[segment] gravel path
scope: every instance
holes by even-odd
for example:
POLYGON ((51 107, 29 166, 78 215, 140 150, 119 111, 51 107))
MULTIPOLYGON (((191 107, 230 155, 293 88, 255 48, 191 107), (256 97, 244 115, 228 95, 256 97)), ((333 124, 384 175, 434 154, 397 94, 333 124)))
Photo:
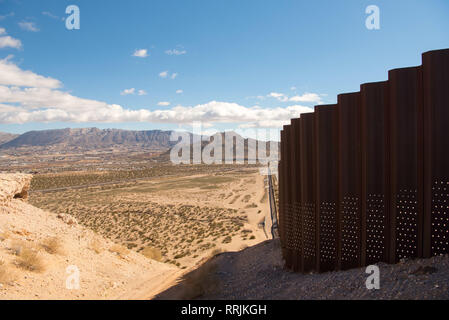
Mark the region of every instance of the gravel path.
MULTIPOLYGON (((380 290, 367 290, 365 283, 368 276, 365 272, 365 268, 319 274, 299 274, 288 271, 283 268, 278 240, 271 240, 238 252, 221 254, 207 263, 215 265, 212 272, 219 279, 218 287, 210 290, 205 286, 205 294, 199 299, 224 299, 228 300, 241 299, 336 299, 449 299, 449 255, 425 259, 410 260, 396 265, 378 264, 380 271, 380 290)), ((171 294, 162 294, 161 298, 169 299, 171 294)), ((172 292, 178 289, 172 288, 172 292)))

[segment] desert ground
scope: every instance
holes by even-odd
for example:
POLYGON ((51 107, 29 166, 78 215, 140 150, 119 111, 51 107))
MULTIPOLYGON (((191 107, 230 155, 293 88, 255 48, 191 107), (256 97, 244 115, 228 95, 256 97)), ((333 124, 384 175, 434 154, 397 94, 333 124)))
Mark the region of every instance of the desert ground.
POLYGON ((203 171, 191 167, 178 174, 157 176, 123 183, 95 185, 87 188, 74 188, 78 184, 86 185, 84 181, 96 181, 95 175, 105 175, 105 172, 74 173, 58 173, 56 180, 54 175, 41 175, 34 178, 29 203, 39 208, 55 213, 67 214, 76 218, 80 224, 109 239, 131 250, 142 253, 157 252, 157 260, 184 269, 190 268, 213 253, 224 251, 235 251, 271 238, 269 226, 270 215, 266 184, 258 169, 241 167, 233 170, 209 172, 206 166, 203 171), (43 192, 35 192, 45 186, 57 191, 43 192), (58 183, 58 179, 66 181, 65 185, 58 183))
POLYGON ((0 204, 0 299, 150 299, 160 292, 176 284, 181 277, 220 252, 237 251, 270 238, 269 223, 264 223, 270 216, 265 178, 254 168, 242 167, 233 170, 207 169, 206 171, 195 168, 178 173, 135 180, 128 179, 121 183, 98 183, 96 175, 105 175, 105 172, 65 172, 34 177, 30 184, 31 175, 0 175, 0 191, 12 188, 0 204), (76 266, 80 274, 80 288, 76 290, 66 289, 68 266, 76 266), (21 193, 28 195, 28 185, 32 188, 28 199, 23 199, 21 193), (90 182, 90 187, 78 184, 85 179, 90 182))
POLYGON ((23 187, 32 177, 24 175, 0 175, 0 299, 111 299, 128 298, 131 294, 136 298, 143 298, 138 294, 147 295, 160 290, 179 275, 178 268, 145 257, 98 235, 92 231, 79 225, 73 217, 49 212, 34 207, 21 198, 23 187), (79 289, 67 284, 68 275, 75 273, 74 266, 79 274, 79 289), (141 292, 142 285, 145 285, 145 292, 141 292))
POLYGON ((279 239, 266 241, 238 252, 227 252, 219 254, 208 261, 199 268, 184 275, 181 282, 159 294, 155 299, 192 299, 207 300, 211 299, 228 300, 381 300, 423 300, 438 299, 445 300, 449 299, 449 255, 439 256, 428 259, 405 260, 395 265, 381 263, 377 264, 380 272, 380 288, 371 290, 366 289, 367 272, 365 267, 344 271, 306 274, 294 273, 285 269, 281 254, 279 239))
MULTIPOLYGON (((405 260, 395 265, 380 264, 380 290, 367 290, 365 284, 367 276, 365 268, 319 274, 297 274, 284 269, 279 240, 263 240, 264 231, 254 229, 253 235, 259 238, 243 240, 245 232, 230 233, 231 243, 222 243, 227 236, 222 236, 213 248, 204 249, 193 241, 189 248, 196 253, 176 259, 172 257, 179 247, 184 248, 182 241, 176 241, 177 245, 166 246, 166 251, 159 250, 156 242, 130 246, 128 240, 121 240, 121 232, 113 242, 111 234, 105 236, 78 222, 75 216, 64 212, 56 213, 36 208, 26 201, 31 175, 0 174, 0 299, 227 299, 448 299, 449 287, 449 259, 448 255, 425 259, 405 260), (69 288, 66 281, 73 271, 74 266, 79 272, 79 288, 69 288), (152 250, 145 250, 150 243, 152 250)), ((172 177, 180 193, 168 198, 176 198, 170 204, 175 208, 202 199, 207 203, 203 206, 216 218, 212 196, 221 197, 212 193, 207 196, 206 191, 190 192, 185 200, 180 198, 185 179, 202 179, 203 175, 172 177)), ((258 177, 254 171, 245 169, 232 181, 216 180, 212 182, 227 185, 227 190, 237 190, 252 183, 264 185, 263 177, 258 177)), ((183 226, 190 226, 184 219, 165 221, 159 217, 161 225, 171 222, 177 233, 192 236, 182 230, 183 226)), ((150 200, 162 202, 167 191, 157 179, 152 182, 160 187, 150 200)), ((248 222, 243 223, 243 228, 250 228, 252 221, 262 213, 248 212, 248 222)), ((233 197, 228 197, 232 203, 224 201, 219 204, 239 216, 231 207, 237 204, 233 197)), ((130 194, 136 196, 143 186, 139 183, 124 188, 131 188, 130 194)), ((224 226, 232 225, 233 219, 222 212, 224 226)), ((265 198, 264 191, 257 190, 254 196, 265 198)), ((195 207, 191 214, 203 212, 195 207)), ((252 202, 244 198, 240 205, 252 202)), ((196 224, 201 224, 201 219, 195 219, 196 224)), ((164 232, 162 238, 171 234, 164 232)), ((56 193, 48 191, 48 196, 56 193)))

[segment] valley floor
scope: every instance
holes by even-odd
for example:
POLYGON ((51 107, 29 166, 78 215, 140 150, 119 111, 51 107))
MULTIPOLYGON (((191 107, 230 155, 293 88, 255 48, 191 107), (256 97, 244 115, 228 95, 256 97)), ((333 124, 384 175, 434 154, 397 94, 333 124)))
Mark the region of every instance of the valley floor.
POLYGON ((223 251, 236 251, 245 247, 254 245, 270 238, 271 220, 265 178, 256 168, 236 168, 227 171, 201 166, 202 172, 196 167, 186 167, 182 175, 154 177, 137 181, 75 189, 70 188, 71 184, 82 184, 79 180, 94 180, 105 175, 101 172, 94 173, 88 172, 73 174, 62 173, 55 175, 38 175, 33 178, 33 185, 45 185, 58 182, 67 189, 54 192, 33 192, 30 197, 30 203, 44 210, 58 214, 62 213, 75 217, 80 224, 117 243, 137 252, 143 252, 148 247, 161 252, 161 261, 188 271, 202 260, 210 257, 212 253, 223 251))

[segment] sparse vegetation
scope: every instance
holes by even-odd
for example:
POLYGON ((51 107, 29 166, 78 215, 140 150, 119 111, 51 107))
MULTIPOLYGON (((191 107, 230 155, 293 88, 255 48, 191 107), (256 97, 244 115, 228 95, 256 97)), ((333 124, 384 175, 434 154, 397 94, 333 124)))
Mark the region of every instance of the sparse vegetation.
POLYGON ((51 254, 56 254, 63 255, 64 253, 64 247, 61 239, 57 237, 50 237, 52 238, 48 238, 43 241, 42 246, 46 252, 50 253, 51 254))
POLYGON ((43 272, 45 268, 44 262, 38 251, 35 249, 25 245, 22 245, 19 250, 17 255, 18 257, 16 261, 17 265, 21 268, 29 271, 38 272, 43 272))
POLYGON ((115 253, 121 257, 124 258, 129 252, 129 250, 123 246, 122 246, 118 244, 113 244, 109 249, 110 252, 115 253))
MULTIPOLYGON (((156 177, 164 173, 177 173, 171 178, 121 182, 83 188, 69 188, 47 193, 32 193, 29 201, 34 205, 51 212, 71 215, 82 225, 111 240, 127 249, 139 252, 155 260, 184 265, 220 243, 228 244, 239 235, 239 231, 248 223, 248 214, 258 205, 250 202, 253 194, 248 192, 249 177, 253 177, 256 171, 231 169, 224 166, 187 166, 180 170, 161 166, 151 169, 125 171, 121 170, 105 172, 78 172, 42 175, 37 175, 33 180, 33 189, 48 189, 54 187, 66 187, 134 178, 138 179, 152 175, 156 177), (164 203, 146 195, 154 195, 176 199, 187 195, 185 190, 194 197, 204 197, 195 205, 180 202, 164 203), (207 201, 209 191, 213 197, 223 198, 223 207, 217 207, 201 204, 201 201, 207 201), (242 195, 242 201, 247 202, 247 209, 225 208, 230 202, 235 204, 242 195), (235 181, 234 185, 225 191, 215 191, 216 186, 220 187, 235 181)), ((87 247, 99 254, 106 249, 94 238, 87 247)), ((122 257, 127 254, 115 252, 122 257)))
POLYGON ((253 203, 250 204, 245 206, 246 209, 255 208, 259 207, 258 206, 257 204, 253 203))
POLYGON ((229 236, 227 236, 223 239, 222 243, 225 244, 230 243, 232 240, 233 239, 229 236))
POLYGON ((93 238, 89 243, 88 248, 95 252, 95 253, 100 254, 104 249, 100 240, 96 238, 93 238))
POLYGON ((268 198, 268 192, 266 188, 264 188, 264 193, 261 199, 260 198, 260 202, 261 204, 266 203, 266 202, 268 198))
POLYGON ((220 248, 218 248, 214 249, 211 253, 211 257, 214 257, 222 253, 224 251, 220 248))
POLYGON ((10 238, 11 234, 11 232, 7 231, 1 231, 0 234, 0 241, 4 241, 10 238))
POLYGON ((7 265, 6 261, 0 260, 0 284, 4 284, 2 285, 8 284, 15 280, 16 278, 16 274, 11 266, 7 265))
POLYGON ((162 254, 160 250, 156 248, 148 247, 147 245, 141 252, 145 257, 158 261, 162 261, 162 254))

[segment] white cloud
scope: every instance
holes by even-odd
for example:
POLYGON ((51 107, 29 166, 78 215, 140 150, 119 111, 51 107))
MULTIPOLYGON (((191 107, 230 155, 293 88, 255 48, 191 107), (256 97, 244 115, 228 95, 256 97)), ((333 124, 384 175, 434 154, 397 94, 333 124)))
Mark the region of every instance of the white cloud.
POLYGON ((14 12, 11 12, 11 13, 4 15, 0 15, 0 20, 2 20, 6 18, 14 16, 14 12))
POLYGON ((135 93, 135 88, 129 88, 131 89, 126 89, 120 92, 121 95, 131 95, 135 93))
POLYGON ((293 91, 294 91, 298 89, 294 86, 293 86, 289 89, 293 91))
POLYGON ((163 102, 158 102, 157 105, 160 106, 169 106, 170 104, 170 102, 169 102, 161 101, 163 102))
POLYGON ((276 99, 282 102, 284 102, 288 101, 288 97, 284 94, 281 93, 271 92, 268 96, 276 99))
POLYGON ((170 55, 183 55, 187 53, 186 50, 171 49, 164 52, 167 54, 170 55))
POLYGON ((0 85, 7 85, 28 87, 47 88, 58 88, 63 85, 58 80, 48 77, 41 76, 34 73, 30 71, 23 70, 18 67, 13 63, 9 62, 9 58, 5 58, 7 59, 0 60, 0 85))
POLYGON ((314 103, 321 104, 322 102, 321 96, 325 96, 315 93, 305 93, 302 95, 297 95, 290 97, 282 93, 272 92, 267 96, 269 97, 277 99, 278 101, 285 102, 291 101, 292 102, 314 103))
POLYGON ((60 17, 53 14, 49 12, 45 11, 41 13, 43 14, 41 15, 44 15, 49 17, 53 19, 59 20, 61 19, 60 17))
POLYGON ((289 101, 296 102, 307 102, 322 103, 322 100, 319 94, 313 93, 304 93, 304 94, 300 96, 298 95, 294 96, 289 99, 289 101))
POLYGON ((34 32, 38 32, 39 30, 35 24, 34 22, 24 21, 22 21, 17 24, 24 30, 34 32))
POLYGON ((166 71, 164 71, 159 73, 159 77, 163 78, 167 78, 174 79, 178 76, 178 73, 174 73, 170 74, 170 72, 166 71))
POLYGON ((9 47, 11 48, 20 49, 22 46, 22 44, 20 40, 16 39, 6 35, 7 33, 5 28, 0 28, 0 49, 9 47))
MULTIPOLYGON (((58 80, 42 76, 29 71, 24 71, 6 59, 0 61, 0 123, 55 122, 100 122, 104 123, 129 122, 145 122, 183 124, 190 124, 195 121, 200 121, 204 123, 237 123, 244 127, 278 127, 289 122, 291 118, 298 117, 301 113, 314 111, 313 109, 298 105, 294 105, 282 108, 262 108, 258 106, 248 107, 229 102, 211 101, 207 103, 193 106, 175 106, 168 109, 159 110, 139 109, 127 109, 119 105, 99 101, 80 98, 58 89, 62 85, 58 80)), ((131 90, 136 91, 132 88, 127 90, 131 90)))
POLYGON ((134 57, 146 58, 149 55, 147 49, 136 49, 134 53, 133 54, 134 57))
MULTIPOLYGON (((119 93, 121 94, 119 95, 132 95, 136 94, 136 89, 134 88, 130 88, 129 89, 125 89, 119 93)), ((147 92, 144 90, 141 89, 137 91, 137 95, 141 96, 146 95, 147 95, 147 92)))
POLYGON ((182 94, 183 92, 183 90, 179 89, 177 91, 176 89, 176 94, 182 94))
POLYGON ((0 48, 4 48, 8 47, 12 48, 19 49, 22 47, 21 41, 17 39, 15 39, 9 36, 3 36, 5 37, 0 37, 0 48))

